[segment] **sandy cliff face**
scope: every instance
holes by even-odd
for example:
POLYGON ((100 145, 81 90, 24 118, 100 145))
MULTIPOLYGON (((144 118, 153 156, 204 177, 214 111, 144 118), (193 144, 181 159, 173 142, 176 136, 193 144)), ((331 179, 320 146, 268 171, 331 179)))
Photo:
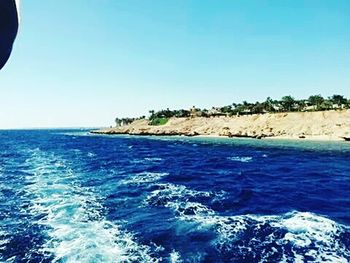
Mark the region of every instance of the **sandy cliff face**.
POLYGON ((193 136, 197 135, 212 136, 244 137, 263 138, 269 137, 286 138, 296 138, 334 140, 341 140, 345 137, 350 137, 350 110, 344 110, 342 111, 304 112, 283 113, 250 115, 237 117, 221 117, 205 118, 201 117, 191 118, 173 118, 169 120, 167 124, 160 126, 149 126, 147 120, 138 120, 127 126, 117 128, 105 129, 93 132, 107 134, 124 134, 147 135, 180 135, 193 136))

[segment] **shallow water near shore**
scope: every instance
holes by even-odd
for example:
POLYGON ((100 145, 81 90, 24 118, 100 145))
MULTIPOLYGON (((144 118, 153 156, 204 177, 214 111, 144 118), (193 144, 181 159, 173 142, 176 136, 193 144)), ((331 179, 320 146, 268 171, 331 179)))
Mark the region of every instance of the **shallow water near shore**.
POLYGON ((344 262, 350 261, 350 144, 345 142, 316 142, 306 141, 164 137, 112 136, 90 135, 85 131, 35 130, 0 131, 0 261, 13 262, 344 262))

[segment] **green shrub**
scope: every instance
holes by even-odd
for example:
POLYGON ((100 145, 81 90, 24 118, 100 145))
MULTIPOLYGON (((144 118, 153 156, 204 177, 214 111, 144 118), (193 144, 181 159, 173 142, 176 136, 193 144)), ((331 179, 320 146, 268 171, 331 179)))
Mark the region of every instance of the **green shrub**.
POLYGON ((166 124, 168 122, 168 118, 153 118, 150 122, 149 124, 152 125, 157 126, 166 124))

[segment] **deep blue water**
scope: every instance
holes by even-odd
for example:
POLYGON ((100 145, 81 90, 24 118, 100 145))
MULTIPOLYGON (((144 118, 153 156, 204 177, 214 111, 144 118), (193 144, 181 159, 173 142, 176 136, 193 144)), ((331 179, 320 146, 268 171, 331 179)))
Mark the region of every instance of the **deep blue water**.
POLYGON ((349 262, 350 255, 350 144, 306 142, 187 138, 163 138, 116 136, 93 136, 81 131, 37 130, 33 131, 0 131, 0 262, 15 262, 349 262))

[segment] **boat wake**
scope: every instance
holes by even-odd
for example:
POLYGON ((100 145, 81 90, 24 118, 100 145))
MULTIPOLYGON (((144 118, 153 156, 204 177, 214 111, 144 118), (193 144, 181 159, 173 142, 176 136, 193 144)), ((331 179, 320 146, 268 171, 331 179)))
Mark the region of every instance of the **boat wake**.
POLYGON ((80 186, 75 173, 64 160, 60 160, 57 156, 52 155, 42 152, 38 149, 34 149, 27 163, 33 168, 28 171, 26 192, 31 196, 32 201, 29 208, 30 212, 40 218, 36 223, 46 227, 46 235, 45 242, 39 252, 46 257, 53 257, 53 262, 158 262, 151 255, 150 249, 147 245, 138 244, 132 234, 122 230, 119 225, 109 221, 104 217, 104 212, 97 195, 90 189, 80 186))

